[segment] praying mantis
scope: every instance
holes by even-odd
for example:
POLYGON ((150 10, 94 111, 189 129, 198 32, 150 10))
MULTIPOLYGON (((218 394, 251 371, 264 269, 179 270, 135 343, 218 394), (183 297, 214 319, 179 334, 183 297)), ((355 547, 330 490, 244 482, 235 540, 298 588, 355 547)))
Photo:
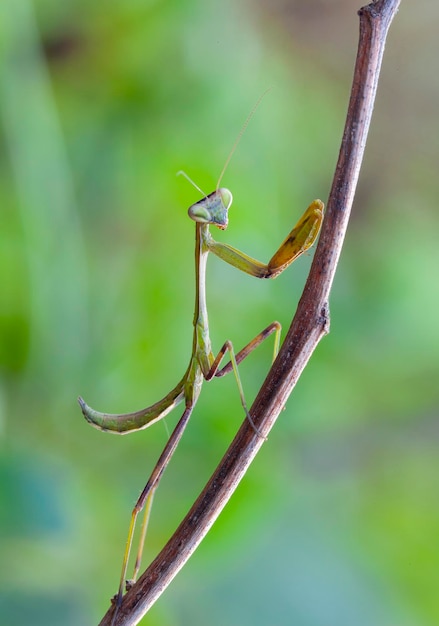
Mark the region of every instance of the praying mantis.
POLYGON ((166 396, 150 406, 135 412, 122 414, 103 413, 92 409, 80 396, 79 403, 85 418, 91 425, 100 430, 117 434, 126 434, 146 428, 163 418, 179 404, 184 402, 184 410, 132 511, 118 591, 114 600, 116 608, 113 620, 122 600, 124 588, 132 586, 138 574, 153 497, 162 476, 181 438, 198 399, 203 382, 234 372, 243 409, 254 430, 261 436, 252 419, 247 407, 237 365, 244 359, 270 335, 275 334, 274 358, 278 351, 281 326, 277 321, 273 322, 236 354, 231 341, 226 341, 215 357, 212 348, 209 333, 206 297, 206 263, 210 252, 240 270, 257 278, 275 278, 296 259, 313 245, 318 235, 323 218, 324 206, 320 200, 314 200, 307 209, 267 264, 261 263, 227 244, 215 241, 210 233, 210 226, 214 225, 223 231, 228 226, 228 211, 233 201, 232 192, 219 186, 225 170, 236 146, 236 142, 223 168, 215 190, 207 196, 185 173, 180 171, 203 195, 202 199, 189 207, 188 214, 195 223, 195 300, 192 351, 187 368, 182 378, 166 396), (145 507, 137 556, 132 579, 126 582, 127 571, 137 517, 145 507), (221 368, 221 363, 227 352, 231 361, 221 368))

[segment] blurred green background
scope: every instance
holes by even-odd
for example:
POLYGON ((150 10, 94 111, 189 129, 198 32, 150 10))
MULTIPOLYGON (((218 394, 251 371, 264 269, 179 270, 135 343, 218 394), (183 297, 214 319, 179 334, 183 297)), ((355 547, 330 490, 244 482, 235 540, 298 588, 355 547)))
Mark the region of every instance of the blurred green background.
MULTIPOLYGON (((193 303, 193 226, 185 210, 199 195, 176 171, 183 169, 207 192, 211 191, 242 124, 258 97, 271 86, 237 149, 222 183, 235 194, 228 231, 214 236, 266 261, 313 198, 327 198, 344 122, 357 41, 359 4, 348 1, 273 2, 113 0, 98 1, 4 0, 0 5, 1 139, 0 166, 0 438, 0 622, 8 626, 96 625, 116 589, 131 508, 167 437, 163 423, 128 437, 112 437, 87 426, 75 401, 79 394, 99 410, 130 411, 160 399, 180 379, 190 357, 193 303)), ((199 550, 143 621, 144 625, 414 626, 439 624, 438 308, 437 181, 439 146, 437 114, 439 108, 437 24, 439 5, 427 1, 403 2, 389 36, 371 132, 348 235, 331 298, 331 334, 321 343, 269 439, 229 505, 199 550)), ((155 500, 146 556, 150 560, 167 540, 223 454, 243 417, 232 377, 205 386, 192 421, 155 500)), ((260 282, 211 257, 208 268, 208 301, 212 339, 216 349, 229 337, 238 348, 274 319, 289 325, 311 261, 307 255, 275 281, 260 282)), ((252 400, 269 368, 271 346, 262 347, 240 368, 248 401, 252 400)), ((179 412, 166 418, 170 429, 179 412)))

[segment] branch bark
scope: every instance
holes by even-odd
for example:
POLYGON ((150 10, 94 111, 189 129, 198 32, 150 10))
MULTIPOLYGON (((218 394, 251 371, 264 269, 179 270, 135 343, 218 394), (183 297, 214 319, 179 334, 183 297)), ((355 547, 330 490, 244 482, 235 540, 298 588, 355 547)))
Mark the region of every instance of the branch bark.
MULTIPOLYGON (((268 435, 314 350, 324 335, 329 332, 329 295, 345 235, 363 156, 373 108, 388 29, 399 6, 401 0, 378 0, 359 10, 360 22, 359 42, 349 105, 342 142, 319 241, 309 275, 295 315, 281 349, 250 411, 256 427, 264 436, 268 435)), ((137 624, 167 587, 201 542, 230 498, 264 441, 245 419, 224 457, 187 515, 166 545, 125 597, 113 622, 114 607, 110 607, 99 626, 123 626, 137 624)))

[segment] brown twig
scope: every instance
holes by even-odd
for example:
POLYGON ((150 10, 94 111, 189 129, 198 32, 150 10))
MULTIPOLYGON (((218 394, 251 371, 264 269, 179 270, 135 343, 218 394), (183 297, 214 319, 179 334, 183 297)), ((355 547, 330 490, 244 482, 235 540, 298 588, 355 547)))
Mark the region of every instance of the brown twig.
MULTIPOLYGON (((258 431, 267 436, 319 341, 329 330, 329 310, 328 299, 345 234, 356 187, 370 123, 388 28, 400 4, 400 0, 378 0, 359 10, 360 22, 359 43, 347 118, 340 151, 321 234, 309 275, 295 315, 281 350, 262 387, 250 411, 258 431)), ((235 438, 209 481, 185 518, 164 548, 124 598, 114 622, 115 626, 137 624, 170 583, 203 539, 233 493, 264 441, 245 419, 235 438)), ((110 607, 99 626, 107 626, 111 623, 114 607, 110 607)))

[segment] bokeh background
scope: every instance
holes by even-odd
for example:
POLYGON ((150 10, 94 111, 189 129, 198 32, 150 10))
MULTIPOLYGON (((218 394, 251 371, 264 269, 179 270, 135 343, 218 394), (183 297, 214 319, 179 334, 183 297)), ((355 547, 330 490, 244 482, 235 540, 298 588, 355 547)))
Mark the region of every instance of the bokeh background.
MULTIPOLYGON (((1 138, 0 167, 0 493, 0 622, 8 626, 96 625, 116 589, 131 508, 168 435, 163 423, 128 437, 109 436, 87 426, 75 401, 79 393, 96 408, 113 412, 133 410, 158 400, 180 379, 190 355, 193 301, 193 225, 185 210, 200 194, 175 173, 182 168, 207 192, 211 191, 242 124, 258 97, 271 86, 237 149, 222 183, 235 194, 228 231, 214 236, 266 261, 313 197, 326 200, 338 152, 357 43, 359 3, 348 1, 116 0, 98 1, 3 0, 0 5, 1 138)), ((425 0, 403 3, 390 32, 372 126, 351 223, 331 299, 331 334, 321 343, 276 426, 240 488, 200 549, 141 623, 152 626, 221 625, 370 626, 423 626, 439 624, 438 291, 437 199, 439 86, 437 77, 439 5, 425 0)), ((190 425, 155 500, 146 558, 151 559, 166 541, 216 465, 243 418, 234 380, 225 378, 206 385, 190 425)), ((238 348, 274 319, 289 325, 311 260, 307 255, 275 281, 260 282, 211 257, 208 268, 208 299, 212 340, 217 349, 229 337, 238 348)), ((248 401, 252 401, 269 366, 271 346, 262 347, 240 368, 248 401)), ((170 430, 179 412, 166 418, 170 430)))

